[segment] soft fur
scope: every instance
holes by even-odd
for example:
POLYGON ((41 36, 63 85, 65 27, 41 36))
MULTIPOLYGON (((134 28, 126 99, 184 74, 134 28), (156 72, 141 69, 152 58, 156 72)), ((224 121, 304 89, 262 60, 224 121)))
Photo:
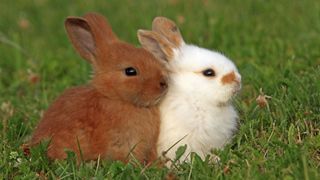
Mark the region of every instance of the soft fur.
POLYGON ((99 158, 106 159, 119 160, 128 162, 131 153, 139 162, 151 161, 157 159, 156 147, 159 131, 159 125, 160 121, 158 108, 156 105, 165 93, 167 88, 166 80, 168 75, 162 64, 149 52, 141 48, 137 48, 124 42, 120 41, 112 31, 107 21, 103 16, 93 13, 89 13, 82 17, 68 17, 65 22, 65 26, 70 39, 78 53, 92 65, 94 70, 94 76, 90 84, 66 90, 48 109, 36 129, 31 140, 31 145, 35 145, 45 139, 50 139, 47 153, 50 159, 62 159, 66 158, 65 150, 71 150, 75 152, 79 160, 93 160, 99 158), (126 76, 124 69, 128 67, 133 67, 138 71, 138 75, 134 76, 126 76))
POLYGON ((165 60, 170 72, 169 91, 161 103, 160 107, 161 119, 160 132, 158 144, 158 155, 162 154, 171 159, 175 159, 175 153, 178 147, 187 144, 187 149, 181 160, 186 159, 190 152, 195 152, 202 158, 209 154, 213 148, 221 148, 230 140, 237 128, 237 114, 231 103, 231 99, 236 92, 240 90, 241 84, 241 77, 234 63, 223 55, 219 53, 192 45, 185 44, 177 26, 169 19, 162 17, 157 17, 153 22, 153 31, 139 30, 138 33, 139 40, 143 47, 147 49, 160 59, 165 60), (215 77, 210 77, 204 76, 202 72, 211 67, 215 72, 215 77))

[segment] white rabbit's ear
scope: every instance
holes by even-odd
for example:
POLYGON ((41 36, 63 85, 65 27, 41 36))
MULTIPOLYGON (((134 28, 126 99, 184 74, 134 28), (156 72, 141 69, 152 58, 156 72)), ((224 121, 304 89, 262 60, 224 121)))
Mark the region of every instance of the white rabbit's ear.
POLYGON ((155 17, 152 24, 152 31, 156 32, 164 36, 165 37, 173 44, 178 48, 181 47, 184 43, 184 41, 179 29, 175 23, 171 20, 165 17, 155 17))
POLYGON ((96 44, 93 35, 92 31, 88 23, 85 18, 79 17, 68 17, 65 21, 65 26, 68 36, 75 48, 82 57, 87 60, 91 63, 93 63, 96 55, 96 44))
POLYGON ((174 55, 174 51, 175 45, 167 40, 166 38, 159 34, 155 32, 146 30, 138 30, 138 37, 140 44, 141 42, 142 47, 146 49, 150 52, 157 58, 165 61, 169 61, 173 59, 174 55))

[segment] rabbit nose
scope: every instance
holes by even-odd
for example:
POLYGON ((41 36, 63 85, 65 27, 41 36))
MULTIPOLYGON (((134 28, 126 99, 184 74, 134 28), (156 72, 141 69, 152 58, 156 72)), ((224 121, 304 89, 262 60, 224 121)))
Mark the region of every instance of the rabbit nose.
POLYGON ((165 79, 162 79, 160 82, 160 88, 162 89, 166 89, 168 87, 167 82, 165 79))
POLYGON ((241 77, 237 72, 233 71, 223 76, 221 80, 222 82, 222 84, 233 84, 231 83, 241 84, 241 77))
POLYGON ((236 78, 235 72, 233 71, 225 75, 221 78, 222 84, 230 84, 234 82, 236 78))
POLYGON ((241 75, 238 73, 236 73, 236 78, 235 76, 234 83, 235 81, 237 85, 241 85, 241 75))

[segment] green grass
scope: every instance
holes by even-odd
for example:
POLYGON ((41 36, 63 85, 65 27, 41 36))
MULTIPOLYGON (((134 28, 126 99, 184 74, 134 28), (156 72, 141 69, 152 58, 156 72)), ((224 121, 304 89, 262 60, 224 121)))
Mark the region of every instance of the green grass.
POLYGON ((57 178, 66 179, 88 179, 92 177, 112 179, 161 179, 174 176, 185 179, 320 179, 320 8, 320 1, 314 0, 240 0, 226 1, 222 0, 184 1, 175 0, 163 1, 124 0, 96 1, 60 1, 38 0, 31 1, 17 0, 1 0, 0 23, 0 145, 0 179, 34 179, 47 177, 51 179, 57 178), (232 143, 222 150, 214 151, 221 159, 220 163, 212 164, 194 157, 192 163, 184 163, 172 169, 151 167, 147 169, 141 166, 125 165, 119 162, 91 162, 77 166, 72 155, 65 161, 49 162, 44 155, 43 148, 32 149, 31 157, 25 157, 20 147, 30 136, 44 110, 66 88, 88 82, 91 69, 89 65, 76 54, 68 40, 63 25, 64 19, 70 15, 81 15, 89 11, 98 11, 106 16, 121 39, 137 45, 136 31, 140 28, 150 28, 152 20, 155 16, 161 15, 169 17, 177 22, 186 41, 223 52, 236 63, 243 77, 243 90, 236 102, 240 117, 241 126, 232 143), (260 108, 256 101, 261 87, 264 93, 272 97, 265 108, 260 108), (40 81, 32 84, 31 77, 39 77, 40 81))

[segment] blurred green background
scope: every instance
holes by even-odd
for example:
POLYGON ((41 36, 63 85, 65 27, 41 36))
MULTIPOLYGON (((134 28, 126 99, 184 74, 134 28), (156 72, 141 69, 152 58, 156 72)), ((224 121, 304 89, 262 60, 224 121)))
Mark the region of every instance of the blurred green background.
POLYGON ((0 0, 0 116, 1 120, 0 153, 0 178, 33 178, 41 176, 52 178, 65 177, 77 178, 94 177, 153 179, 161 179, 172 175, 179 178, 206 179, 216 178, 259 179, 319 179, 320 155, 320 1, 313 0, 184 0, 144 1, 146 0, 62 1, 36 0, 0 0), (66 16, 79 16, 91 11, 98 12, 106 16, 110 22, 115 33, 123 40, 139 46, 136 35, 137 29, 150 29, 152 20, 155 16, 165 16, 177 22, 186 42, 222 52, 234 61, 243 77, 243 91, 235 102, 240 115, 240 129, 233 142, 224 149, 216 152, 222 160, 218 165, 197 159, 194 164, 185 163, 172 169, 154 168, 143 170, 133 166, 116 163, 85 165, 77 168, 65 162, 51 162, 44 160, 42 154, 31 159, 24 156, 20 147, 30 136, 42 113, 65 88, 86 83, 90 80, 91 68, 73 49, 66 35, 63 23, 66 16), (263 92, 272 97, 266 107, 260 107, 256 101, 261 87, 263 92))

